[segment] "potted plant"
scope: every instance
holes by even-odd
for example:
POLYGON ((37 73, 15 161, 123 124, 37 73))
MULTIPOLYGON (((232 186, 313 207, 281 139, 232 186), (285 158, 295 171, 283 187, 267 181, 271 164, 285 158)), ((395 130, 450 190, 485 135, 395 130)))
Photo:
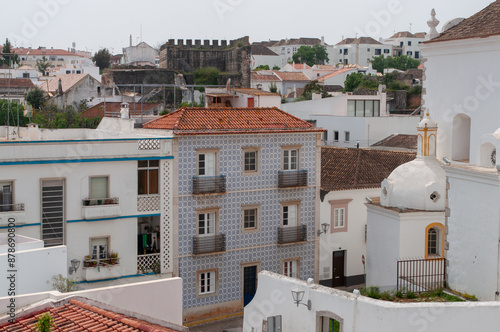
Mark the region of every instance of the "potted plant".
POLYGON ((95 261, 92 260, 90 255, 86 255, 85 257, 84 255, 84 267, 90 267, 95 266, 95 261))
POLYGON ((110 264, 113 265, 114 265, 118 263, 118 254, 116 252, 112 251, 110 254, 110 264))

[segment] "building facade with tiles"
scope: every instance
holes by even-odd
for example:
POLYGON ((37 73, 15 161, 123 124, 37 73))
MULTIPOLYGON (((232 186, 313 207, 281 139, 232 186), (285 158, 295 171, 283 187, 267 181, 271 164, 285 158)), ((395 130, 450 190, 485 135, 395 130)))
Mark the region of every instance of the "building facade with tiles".
MULTIPOLYGON (((123 279, 138 282, 145 274, 156 272, 168 277, 173 274, 172 247, 172 200, 173 170, 172 137, 167 133, 153 137, 133 128, 134 121, 129 119, 113 119, 105 118, 97 130, 79 129, 55 130, 40 129, 36 127, 22 128, 14 133, 11 126, 8 136, 4 126, 0 133, 0 232, 8 232, 12 220, 16 234, 43 240, 45 247, 67 246, 67 266, 63 275, 70 277, 81 283, 83 288, 101 287, 119 282, 123 279), (79 264, 75 272, 72 268, 72 261, 79 264)), ((46 290, 52 289, 49 278, 46 290)))
POLYGON ((268 270, 302 279, 317 278, 317 231, 319 177, 320 139, 321 130, 276 108, 204 109, 185 108, 143 125, 147 129, 174 130, 174 177, 179 180, 174 190, 174 214, 178 216, 175 244, 175 274, 183 279, 184 323, 239 311, 252 299, 256 289, 258 271, 268 270))

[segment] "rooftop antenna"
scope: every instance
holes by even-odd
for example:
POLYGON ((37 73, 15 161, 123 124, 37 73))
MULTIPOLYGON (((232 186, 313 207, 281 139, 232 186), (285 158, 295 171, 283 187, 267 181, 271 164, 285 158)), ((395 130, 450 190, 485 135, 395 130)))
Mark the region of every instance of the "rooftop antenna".
POLYGON ((140 26, 140 41, 142 42, 143 41, 142 34, 142 23, 140 26))
POLYGON ((409 32, 411 32, 412 27, 412 23, 409 23, 409 32))

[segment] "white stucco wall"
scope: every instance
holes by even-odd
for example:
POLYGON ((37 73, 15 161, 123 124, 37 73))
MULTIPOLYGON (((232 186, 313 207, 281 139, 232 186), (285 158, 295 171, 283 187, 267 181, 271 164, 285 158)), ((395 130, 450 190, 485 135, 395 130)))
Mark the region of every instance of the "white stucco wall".
POLYGON ((450 215, 448 221, 448 232, 447 239, 449 243, 449 249, 446 254, 449 262, 448 273, 448 281, 451 288, 474 295, 481 300, 500 300, 494 293, 499 290, 499 254, 500 212, 498 206, 500 199, 500 183, 498 174, 496 170, 470 170, 452 167, 444 167, 448 178, 450 188, 448 192, 450 215))
MULTIPOLYGON (((16 308, 19 310, 26 306, 39 302, 46 299, 58 300, 71 296, 79 296, 87 298, 125 310, 182 326, 182 279, 178 278, 170 278, 152 281, 142 282, 103 288, 98 288, 90 290, 78 291, 70 293, 60 293, 56 291, 42 293, 22 295, 15 298, 16 308)), ((5 315, 7 312, 6 308, 10 301, 10 297, 2 297, 0 300, 0 314, 5 315)))
POLYGON ((252 66, 251 68, 252 70, 262 65, 268 65, 270 70, 272 70, 274 66, 282 67, 282 61, 280 56, 278 55, 252 55, 252 66))
POLYGON ((424 303, 413 303, 409 304, 385 302, 313 284, 309 285, 305 282, 264 271, 259 274, 259 283, 256 295, 251 303, 245 307, 243 332, 262 332, 263 321, 272 316, 282 315, 282 331, 320 331, 318 324, 320 316, 328 316, 342 321, 342 326, 341 332, 382 332, 421 331, 429 332, 482 330, 482 332, 497 331, 500 321, 500 304, 496 302, 424 303), (311 300, 312 305, 310 311, 303 305, 296 306, 292 298, 291 289, 305 290, 303 301, 311 300))
MULTIPOLYGON (((439 159, 445 156, 452 160, 453 120, 458 114, 465 114, 471 118, 470 145, 470 163, 479 164, 480 139, 483 134, 492 133, 500 127, 500 118, 497 113, 500 97, 498 83, 500 79, 500 67, 495 65, 497 60, 500 56, 500 35, 486 38, 478 38, 423 44, 421 46, 427 60, 425 64, 425 78, 423 86, 426 92, 423 96, 423 104, 432 117, 438 124, 437 154, 439 159), (452 77, 454 81, 463 83, 461 84, 442 84, 443 77, 452 77), (460 71, 456 71, 457 66, 462 67, 460 71), (475 65, 462 66, 466 63, 475 65)), ((463 133, 465 128, 458 131, 463 133)))
POLYGON ((319 264, 320 280, 332 279, 332 251, 345 250, 345 277, 364 275, 364 267, 362 263, 362 255, 366 255, 365 228, 367 214, 365 204, 365 197, 372 197, 380 194, 380 188, 369 188, 371 189, 350 190, 329 192, 320 204, 320 224, 326 223, 330 224, 330 228, 327 233, 320 235, 320 259, 319 264), (333 232, 332 207, 329 201, 342 200, 345 199, 353 199, 348 204, 348 223, 347 232, 333 232))

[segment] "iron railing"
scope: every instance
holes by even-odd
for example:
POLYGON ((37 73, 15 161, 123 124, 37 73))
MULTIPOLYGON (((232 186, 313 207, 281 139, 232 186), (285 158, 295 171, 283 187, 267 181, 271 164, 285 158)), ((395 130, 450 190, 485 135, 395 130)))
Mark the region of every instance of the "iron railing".
POLYGON ((432 258, 428 259, 420 259, 398 260, 397 265, 397 291, 400 291, 404 293, 410 292, 417 293, 424 293, 445 288, 446 284, 445 276, 446 274, 446 262, 445 258, 432 258))
POLYGON ((82 201, 82 205, 85 206, 105 205, 119 204, 119 198, 117 197, 113 197, 115 198, 110 198, 90 199, 83 199, 82 201))
POLYGON ((297 187, 302 187, 307 186, 308 182, 307 183, 308 170, 299 170, 297 171, 278 171, 278 188, 297 187))
POLYGON ((111 266, 119 264, 120 257, 110 257, 108 258, 98 258, 94 259, 90 258, 84 259, 83 264, 84 262, 84 267, 90 267, 111 266))
POLYGON ((226 192, 226 175, 220 175, 218 176, 197 176, 193 177, 193 194, 195 195, 199 194, 222 193, 226 192))
POLYGON ((300 226, 278 227, 278 244, 282 244, 307 241, 307 225, 300 225, 300 226))
POLYGON ((193 236, 193 253, 194 255, 226 251, 226 234, 217 234, 219 235, 205 236, 193 236))
POLYGON ((19 211, 24 211, 25 209, 24 203, 20 203, 18 204, 0 204, 0 212, 19 211))

